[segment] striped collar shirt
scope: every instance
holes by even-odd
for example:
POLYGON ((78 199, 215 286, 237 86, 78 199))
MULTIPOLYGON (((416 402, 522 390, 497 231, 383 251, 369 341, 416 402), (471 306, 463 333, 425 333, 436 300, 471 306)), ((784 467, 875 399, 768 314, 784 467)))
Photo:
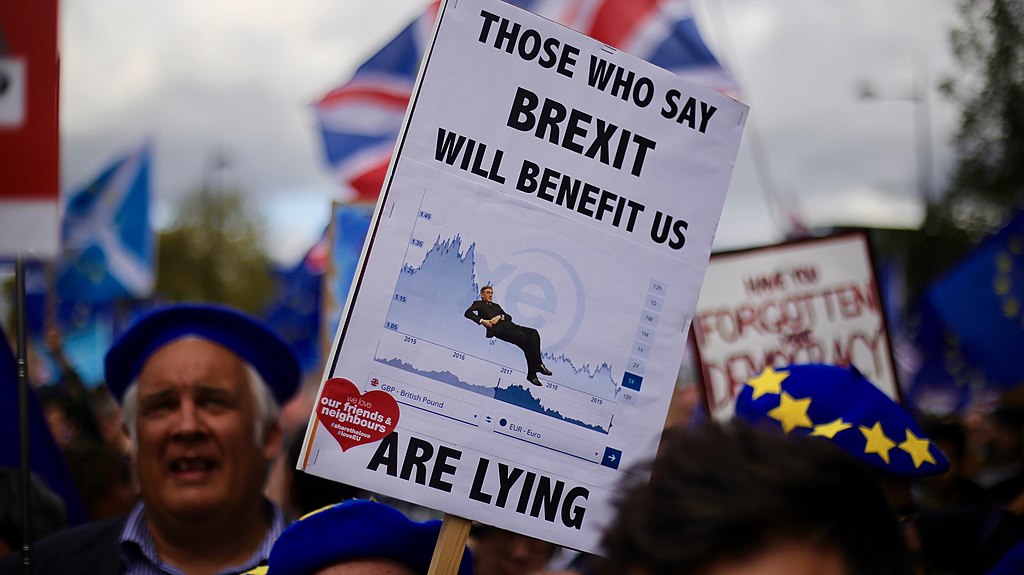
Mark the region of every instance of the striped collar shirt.
MULTIPOLYGON (((184 575, 180 570, 162 561, 157 551, 155 543, 145 521, 144 505, 140 502, 136 504, 127 519, 119 537, 119 553, 125 565, 125 575, 184 575)), ((269 556, 273 544, 286 526, 284 517, 279 508, 268 500, 264 499, 264 509, 270 523, 268 531, 257 552, 244 563, 222 571, 222 575, 242 573, 266 561, 269 556)))

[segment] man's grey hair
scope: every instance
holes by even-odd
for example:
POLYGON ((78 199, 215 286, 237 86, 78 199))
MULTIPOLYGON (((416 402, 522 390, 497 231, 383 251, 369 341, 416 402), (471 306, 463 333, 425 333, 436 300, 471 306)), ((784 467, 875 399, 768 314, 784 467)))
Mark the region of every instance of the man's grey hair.
MULTIPOLYGON (((255 401, 256 409, 256 418, 253 432, 255 445, 262 445, 266 432, 279 416, 280 408, 269 387, 258 371, 250 364, 242 360, 247 374, 250 390, 255 401)), ((123 418, 132 444, 133 452, 137 447, 137 430, 136 423, 138 411, 138 379, 136 378, 128 387, 123 397, 122 406, 123 418)))

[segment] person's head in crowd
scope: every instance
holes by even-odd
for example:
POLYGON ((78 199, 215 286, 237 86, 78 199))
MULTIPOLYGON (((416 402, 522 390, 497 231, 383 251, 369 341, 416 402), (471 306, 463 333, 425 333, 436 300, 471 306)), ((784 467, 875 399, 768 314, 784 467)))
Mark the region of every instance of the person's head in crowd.
MULTIPOLYGON (((21 549, 23 542, 20 470, 0 466, 0 557, 9 552, 15 552, 21 549)), ((60 497, 44 485, 36 476, 32 474, 30 481, 30 496, 32 504, 30 527, 32 538, 37 540, 66 526, 66 508, 60 497)))
POLYGON ((470 539, 474 557, 474 570, 477 575, 529 575, 537 572, 546 566, 558 549, 557 545, 541 540, 483 524, 475 524, 472 529, 470 539))
POLYGON ((1024 408, 1017 405, 1000 405, 990 415, 993 433, 989 449, 989 456, 993 463, 1014 466, 1019 466, 1024 456, 1024 408))
POLYGON ((123 516, 128 514, 138 499, 138 494, 133 479, 130 462, 126 457, 109 444, 93 442, 77 442, 67 447, 63 454, 83 502, 89 517, 94 520, 109 519, 123 516))
POLYGON ((109 388, 105 385, 100 385, 92 390, 91 401, 104 442, 117 452, 127 455, 131 452, 131 443, 125 428, 122 409, 117 401, 111 394, 109 388))
POLYGON ((922 422, 922 428, 945 455, 949 463, 949 469, 944 473, 927 478, 920 485, 924 507, 949 507, 958 505, 979 503, 984 500, 984 490, 971 478, 974 465, 968 449, 966 432, 961 422, 951 419, 927 419, 922 422))
POLYGON ((774 430, 793 435, 807 435, 827 440, 876 472, 892 505, 901 515, 909 515, 914 509, 910 488, 911 479, 944 473, 950 467, 944 455, 922 430, 908 411, 870 382, 855 367, 841 367, 819 364, 796 364, 779 368, 767 367, 761 373, 747 381, 737 396, 734 417, 758 428, 774 430))
POLYGON ((54 325, 49 325, 45 327, 44 340, 50 360, 46 362, 56 368, 51 377, 47 379, 50 385, 42 385, 37 388, 46 419, 59 446, 63 448, 72 443, 81 441, 90 442, 100 442, 104 439, 91 399, 89 390, 64 353, 61 331, 54 325))
POLYGON ((36 390, 46 423, 57 445, 63 450, 82 437, 82 426, 74 415, 74 410, 64 388, 58 385, 38 386, 36 390))
POLYGON ((1020 414, 1015 412, 1019 403, 1016 391, 1003 396, 995 412, 980 410, 966 413, 963 436, 957 426, 944 425, 929 429, 934 440, 950 455, 951 471, 937 480, 926 482, 923 492, 927 503, 939 503, 922 510, 907 527, 924 572, 955 573, 1019 573, 1019 549, 1014 549, 1024 538, 1024 472, 1021 468, 1020 453, 1020 414), (961 459, 976 457, 981 465, 972 478, 959 471, 961 459), (1005 558, 1009 563, 996 568, 1005 558))
POLYGON ((984 485, 986 499, 998 505, 1020 507, 1014 503, 1024 492, 1024 454, 1022 454, 1022 433, 1024 433, 1024 408, 1020 407, 1019 391, 1014 390, 1000 398, 998 407, 987 416, 990 423, 991 435, 986 445, 984 462, 977 476, 978 481, 984 485))
POLYGON ((752 429, 740 421, 721 427, 712 424, 694 432, 674 427, 666 431, 649 483, 638 473, 631 473, 617 502, 617 515, 601 540, 607 560, 599 563, 599 574, 606 575, 910 575, 912 566, 897 520, 877 481, 868 470, 829 443, 800 436, 772 433, 752 429))
MULTIPOLYGON (((288 527, 275 542, 266 566, 249 572, 257 575, 427 575, 442 523, 438 520, 419 522, 412 521, 396 509, 375 501, 352 499, 310 513, 288 527)), ((473 575, 472 556, 465 549, 457 575, 473 575)))
POLYGON ((966 475, 970 474, 963 468, 970 465, 970 454, 968 453, 966 432, 962 423, 956 420, 948 419, 928 419, 923 422, 922 428, 946 457, 950 464, 951 470, 966 475))
POLYGON ((215 562, 212 552, 224 561, 244 561, 284 525, 280 512, 262 496, 268 465, 281 449, 281 428, 278 420, 279 406, 295 393, 301 376, 298 362, 291 348, 264 324, 232 308, 215 305, 176 305, 157 310, 140 318, 114 344, 105 357, 105 378, 113 396, 121 401, 141 494, 144 526, 151 532, 161 559, 173 564, 205 547, 203 561, 215 562))
POLYGON ((296 463, 302 455, 302 448, 306 430, 305 425, 294 432, 289 442, 287 455, 285 460, 287 504, 287 514, 292 517, 300 517, 331 504, 358 497, 362 491, 352 486, 310 474, 296 468, 296 463))

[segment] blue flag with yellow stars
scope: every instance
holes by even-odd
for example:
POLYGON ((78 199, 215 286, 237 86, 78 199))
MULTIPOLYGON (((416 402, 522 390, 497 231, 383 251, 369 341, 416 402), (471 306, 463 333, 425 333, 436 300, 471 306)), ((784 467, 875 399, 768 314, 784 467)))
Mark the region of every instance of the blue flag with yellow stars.
POLYGON ((769 367, 748 381, 741 390, 736 400, 735 417, 756 426, 780 428, 784 432, 825 438, 863 462, 892 474, 904 476, 925 476, 945 472, 949 466, 945 456, 926 436, 907 411, 869 381, 857 369, 815 364, 804 364, 777 368, 769 367))
POLYGON ((984 371, 986 382, 1000 386, 1008 386, 1024 383, 1024 363, 1021 359, 1021 353, 1024 348, 1024 211, 1021 211, 1001 230, 978 245, 972 253, 930 289, 927 296, 945 325, 957 338, 967 359, 984 371))

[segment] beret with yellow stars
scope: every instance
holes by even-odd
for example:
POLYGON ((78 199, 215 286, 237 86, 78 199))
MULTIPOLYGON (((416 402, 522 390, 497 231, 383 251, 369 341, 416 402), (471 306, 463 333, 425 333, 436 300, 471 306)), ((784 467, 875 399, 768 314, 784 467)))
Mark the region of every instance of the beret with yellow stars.
POLYGON ((908 411, 867 380, 856 368, 814 364, 793 365, 779 368, 769 367, 745 383, 736 400, 735 417, 759 427, 779 427, 785 432, 826 438, 861 461, 892 474, 906 476, 925 476, 941 473, 949 469, 948 461, 936 445, 927 438, 908 411))

